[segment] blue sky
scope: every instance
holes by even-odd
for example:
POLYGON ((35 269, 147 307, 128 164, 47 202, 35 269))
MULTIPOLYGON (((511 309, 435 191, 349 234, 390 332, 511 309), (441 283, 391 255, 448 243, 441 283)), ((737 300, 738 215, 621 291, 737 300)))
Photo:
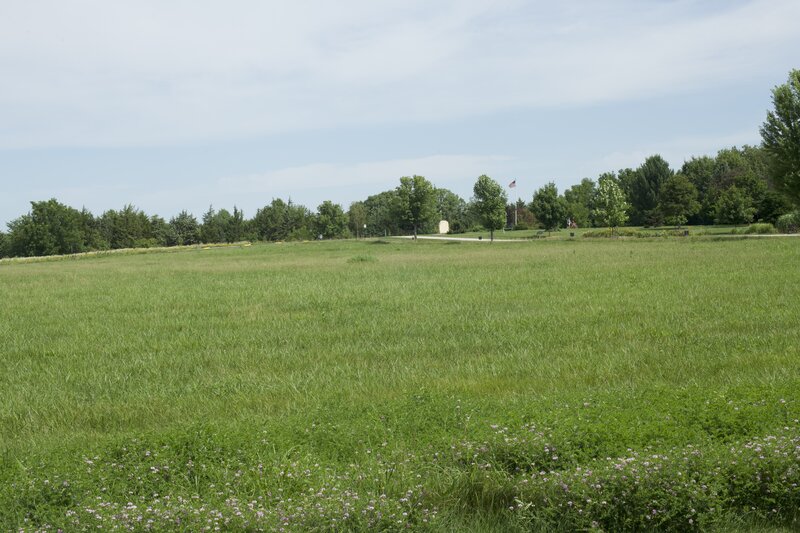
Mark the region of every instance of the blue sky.
POLYGON ((758 130, 770 105, 770 90, 798 66, 800 3, 795 0, 710 1, 684 0, 636 0, 553 2, 509 0, 407 0, 275 1, 145 0, 110 2, 103 0, 3 0, 0 13, 0 225, 28 212, 30 201, 51 198, 98 213, 127 204, 170 218, 184 208, 200 216, 208 207, 241 207, 249 217, 274 197, 289 198, 313 209, 326 198, 344 205, 396 186, 401 175, 420 174, 468 199, 476 176, 486 173, 505 185, 516 178, 518 186, 511 194, 528 200, 541 185, 553 180, 561 189, 602 172, 637 166, 649 155, 659 152, 676 168, 686 159, 734 145, 759 144, 758 130))

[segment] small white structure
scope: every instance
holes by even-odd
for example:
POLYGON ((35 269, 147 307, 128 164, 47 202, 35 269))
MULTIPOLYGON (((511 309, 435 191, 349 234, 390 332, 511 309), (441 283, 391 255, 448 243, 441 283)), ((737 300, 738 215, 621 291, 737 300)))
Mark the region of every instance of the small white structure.
POLYGON ((439 222, 438 229, 438 233, 441 234, 447 234, 449 231, 449 222, 446 220, 442 220, 439 222))

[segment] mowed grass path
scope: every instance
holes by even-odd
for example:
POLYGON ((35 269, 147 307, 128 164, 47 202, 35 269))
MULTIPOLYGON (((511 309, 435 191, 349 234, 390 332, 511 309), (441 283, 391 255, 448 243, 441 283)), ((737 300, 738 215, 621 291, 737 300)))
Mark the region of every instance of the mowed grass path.
MULTIPOLYGON (((675 239, 658 241, 548 242, 493 244, 387 241, 300 243, 20 264, 0 264, 0 450, 10 463, 85 453, 129 437, 152 438, 201 426, 237 433, 243 440, 269 427, 272 454, 300 445, 318 460, 347 463, 379 440, 395 450, 414 451, 485 433, 490 424, 557 423, 572 405, 604 405, 585 420, 595 433, 597 454, 650 445, 683 445, 713 432, 743 436, 763 435, 798 415, 795 396, 800 384, 800 242, 790 239, 708 241, 675 239), (738 398, 782 405, 728 419, 713 410, 738 398), (318 435, 308 429, 324 422, 334 429, 318 435), (465 419, 454 413, 463 406, 472 414, 465 419)), ((580 418, 569 419, 580 434, 580 418)))

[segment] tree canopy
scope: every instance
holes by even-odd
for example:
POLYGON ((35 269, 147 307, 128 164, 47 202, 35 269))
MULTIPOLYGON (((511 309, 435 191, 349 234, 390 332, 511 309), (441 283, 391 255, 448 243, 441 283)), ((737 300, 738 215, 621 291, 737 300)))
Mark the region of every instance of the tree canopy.
POLYGON ((413 231, 415 238, 420 229, 429 229, 436 217, 436 203, 435 190, 432 184, 422 176, 415 175, 411 177, 400 177, 400 184, 397 189, 396 203, 397 215, 402 225, 413 231))
POLYGON ((686 223, 690 217, 696 213, 701 206, 697 200, 697 190, 685 175, 679 174, 674 174, 665 180, 662 185, 659 203, 659 209, 666 223, 680 226, 686 223))
POLYGON ((613 229, 624 224, 628 217, 627 212, 629 205, 625 199, 625 195, 616 179, 613 175, 607 174, 599 177, 597 190, 594 201, 594 208, 593 217, 601 224, 609 227, 613 229))
POLYGON ((532 201, 530 205, 530 209, 538 220, 548 232, 559 228, 565 221, 567 214, 567 205, 563 197, 559 197, 556 185, 552 181, 535 192, 532 201))
POLYGON ((477 180, 473 188, 473 203, 474 209, 482 224, 485 227, 490 231, 490 237, 493 242, 494 231, 504 227, 506 223, 506 208, 507 196, 501 185, 486 175, 481 175, 477 180))
POLYGON ((791 70, 787 83, 774 88, 772 94, 772 101, 774 109, 768 112, 766 120, 760 130, 764 148, 770 154, 771 172, 772 179, 779 189, 792 199, 796 205, 800 205, 800 70, 791 70))

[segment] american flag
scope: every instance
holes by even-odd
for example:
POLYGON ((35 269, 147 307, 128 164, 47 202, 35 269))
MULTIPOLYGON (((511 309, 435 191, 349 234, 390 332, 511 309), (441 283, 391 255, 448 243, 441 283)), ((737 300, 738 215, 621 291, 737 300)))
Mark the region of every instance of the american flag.
POLYGON ((516 180, 513 180, 513 181, 509 183, 508 187, 511 188, 515 188, 516 186, 516 180))

